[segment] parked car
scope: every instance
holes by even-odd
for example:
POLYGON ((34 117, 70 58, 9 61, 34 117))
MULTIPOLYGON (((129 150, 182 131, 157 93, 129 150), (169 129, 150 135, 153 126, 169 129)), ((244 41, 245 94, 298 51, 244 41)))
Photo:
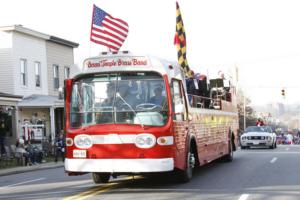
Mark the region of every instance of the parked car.
POLYGON ((276 142, 276 134, 273 132, 271 127, 267 126, 250 126, 246 128, 244 132, 240 137, 241 147, 243 149, 253 147, 268 147, 271 149, 275 148, 277 147, 276 142))

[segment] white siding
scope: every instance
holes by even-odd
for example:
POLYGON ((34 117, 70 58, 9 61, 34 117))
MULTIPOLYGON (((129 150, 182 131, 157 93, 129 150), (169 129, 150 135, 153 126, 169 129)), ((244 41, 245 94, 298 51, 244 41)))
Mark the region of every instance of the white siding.
POLYGON ((13 34, 0 31, 0 92, 10 93, 13 89, 13 76, 14 68, 13 70, 12 51, 12 43, 11 39, 13 34))
POLYGON ((48 93, 47 89, 48 85, 47 78, 47 72, 46 49, 46 44, 45 40, 40 39, 27 35, 14 32, 13 35, 13 54, 14 76, 14 83, 15 81, 14 87, 13 94, 27 96, 33 94, 42 94, 47 95, 48 93), (20 74, 20 59, 27 59, 27 87, 21 85, 20 74), (41 88, 35 86, 35 69, 34 62, 41 62, 41 88))
POLYGON ((74 63, 73 50, 73 49, 74 48, 65 46, 52 42, 48 41, 50 42, 46 42, 47 53, 47 57, 48 77, 48 89, 49 95, 58 95, 58 90, 54 90, 53 66, 54 65, 58 65, 59 67, 59 83, 60 87, 64 85, 64 67, 66 66, 70 67, 70 71, 72 71, 72 67, 74 63))

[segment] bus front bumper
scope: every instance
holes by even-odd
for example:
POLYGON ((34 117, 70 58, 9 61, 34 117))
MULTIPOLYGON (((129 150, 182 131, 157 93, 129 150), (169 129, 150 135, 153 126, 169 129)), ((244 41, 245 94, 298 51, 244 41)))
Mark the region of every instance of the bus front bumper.
POLYGON ((108 172, 113 173, 117 172, 140 173, 155 172, 159 172, 172 171, 174 168, 174 162, 173 158, 149 159, 71 159, 65 158, 65 170, 68 172, 108 172))

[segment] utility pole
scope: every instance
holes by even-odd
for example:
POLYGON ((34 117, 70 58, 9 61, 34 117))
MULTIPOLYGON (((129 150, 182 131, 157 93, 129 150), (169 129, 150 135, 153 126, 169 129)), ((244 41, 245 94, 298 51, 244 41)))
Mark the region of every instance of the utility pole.
POLYGON ((244 131, 246 128, 246 102, 245 93, 243 96, 243 102, 244 116, 244 124, 243 122, 244 126, 244 131))

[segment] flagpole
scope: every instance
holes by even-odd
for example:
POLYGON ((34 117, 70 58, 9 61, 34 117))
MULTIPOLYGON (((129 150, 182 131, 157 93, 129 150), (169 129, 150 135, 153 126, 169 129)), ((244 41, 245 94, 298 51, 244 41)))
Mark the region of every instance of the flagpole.
POLYGON ((89 57, 91 57, 91 39, 89 42, 89 57))
POLYGON ((90 40, 89 44, 90 42, 89 47, 89 57, 91 57, 91 41, 92 37, 91 39, 92 35, 92 31, 93 21, 94 16, 95 4, 93 4, 93 9, 92 16, 91 25, 90 36, 90 40))

